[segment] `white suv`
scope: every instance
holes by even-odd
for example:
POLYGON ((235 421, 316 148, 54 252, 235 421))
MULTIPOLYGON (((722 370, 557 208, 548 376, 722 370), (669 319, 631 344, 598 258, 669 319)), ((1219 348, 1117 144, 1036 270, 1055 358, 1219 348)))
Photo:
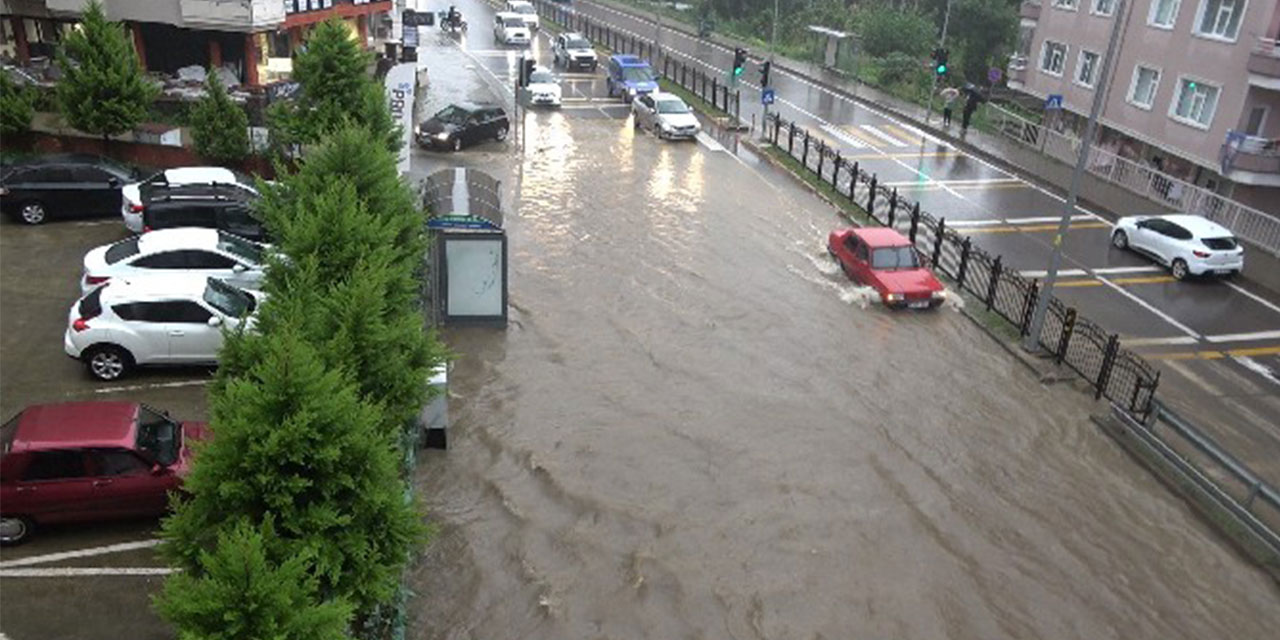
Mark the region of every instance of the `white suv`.
POLYGON ((506 12, 519 14, 522 19, 530 30, 534 32, 538 31, 540 26, 540 21, 533 3, 527 0, 509 0, 506 5, 506 12))
POLYGON ((67 355, 83 361, 94 378, 105 381, 118 380, 134 366, 215 364, 223 341, 223 328, 253 327, 253 312, 264 294, 245 291, 214 278, 175 275, 111 281, 92 290, 71 307, 63 343, 67 355))
POLYGON ((160 172, 140 182, 124 185, 122 189, 122 214, 126 228, 135 233, 143 233, 144 192, 184 185, 209 184, 223 184, 234 185, 250 193, 254 196, 258 195, 254 180, 251 176, 225 168, 208 166, 171 168, 160 172))
POLYGON ((531 33, 520 14, 504 12, 496 13, 494 25, 494 34, 495 42, 506 45, 529 45, 531 41, 531 33))
POLYGON ((164 276, 180 273, 223 279, 236 286, 251 289, 261 289, 268 247, 222 230, 191 227, 157 230, 112 244, 98 247, 88 252, 83 259, 84 271, 80 283, 82 295, 105 282, 120 278, 130 279, 145 276, 164 276))

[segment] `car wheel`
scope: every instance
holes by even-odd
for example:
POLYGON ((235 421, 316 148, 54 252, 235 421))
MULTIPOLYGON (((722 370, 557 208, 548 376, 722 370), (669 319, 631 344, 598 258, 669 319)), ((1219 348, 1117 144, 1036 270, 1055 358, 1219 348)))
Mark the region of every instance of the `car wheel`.
POLYGON ((29 539, 34 530, 34 523, 28 518, 24 516, 7 516, 0 519, 0 544, 6 545, 15 545, 20 544, 29 539))
POLYGON ((454 138, 451 144, 451 147, 454 152, 459 152, 462 148, 462 141, 460 137, 456 137, 458 138, 454 138))
POLYGON ((87 356, 85 361, 91 374, 96 378, 103 381, 113 381, 122 378, 133 365, 133 357, 125 350, 115 345, 103 345, 92 349, 87 356))
POLYGON ((20 212, 20 217, 23 222, 29 225, 39 225, 46 221, 47 214, 42 204, 37 202, 30 202, 22 205, 20 212))
POLYGON ((1118 230, 1113 234, 1112 243, 1115 248, 1122 250, 1128 249, 1128 241, 1126 232, 1122 230, 1118 230))
POLYGON ((495 140, 502 141, 506 139, 508 132, 508 127, 504 125, 498 128, 495 134, 495 140))
POLYGON ((1189 269, 1187 264, 1182 258, 1176 258, 1171 264, 1171 273, 1174 278, 1179 281, 1184 280, 1190 275, 1189 269))

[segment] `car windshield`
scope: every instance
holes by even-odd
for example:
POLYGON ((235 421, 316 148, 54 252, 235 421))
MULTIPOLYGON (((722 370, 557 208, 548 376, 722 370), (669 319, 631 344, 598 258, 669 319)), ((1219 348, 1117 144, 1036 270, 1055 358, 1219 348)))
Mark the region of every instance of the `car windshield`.
POLYGON ((503 17, 503 24, 508 27, 523 27, 525 24, 522 18, 514 16, 512 17, 503 17))
POLYGON ((904 246, 875 249, 872 253, 872 268, 889 270, 896 269, 914 269, 920 266, 918 256, 913 247, 904 246))
POLYGON ((105 259, 108 264, 114 264, 139 253, 138 243, 139 239, 135 237, 120 242, 110 246, 105 253, 105 259))
POLYGON ((569 38, 566 43, 566 48, 571 49, 587 49, 591 48, 590 43, 584 38, 569 38))
POLYGON ((466 122, 471 114, 468 110, 455 106, 449 106, 434 115, 434 119, 444 123, 457 124, 461 124, 466 122))
POLYGON ((650 82, 654 80, 653 71, 647 67, 626 67, 622 69, 622 75, 624 80, 634 82, 650 82))
POLYGON ((1202 239, 1202 243, 1207 247, 1214 250, 1234 250, 1237 246, 1236 240, 1232 237, 1220 237, 1216 238, 1206 238, 1202 239))
POLYGON ((153 460, 167 467, 177 461, 180 447, 180 428, 176 423, 165 416, 144 405, 139 408, 136 445, 139 450, 144 452, 153 460))
POLYGON ((97 161, 101 167, 106 170, 117 174, 121 176, 136 179, 140 178, 141 174, 140 170, 130 167, 107 158, 102 158, 97 161))
POLYGON ((204 301, 218 310, 226 316, 237 318, 242 318, 253 312, 255 305, 254 297, 242 290, 227 284, 215 278, 209 278, 203 297, 204 301))
POLYGON ((554 75, 547 71, 536 71, 531 74, 529 79, 530 83, 539 84, 554 84, 556 81, 554 75))
POLYGON ((536 12, 533 6, 529 5, 520 5, 512 8, 514 12, 527 15, 534 15, 536 12))
POLYGON ((262 245, 223 231, 218 231, 218 241, 217 245, 219 249, 255 264, 261 264, 263 261, 262 257, 263 249, 262 245))
POLYGON ((663 114, 682 114, 687 113, 691 110, 682 100, 676 99, 657 100, 657 112, 663 114))

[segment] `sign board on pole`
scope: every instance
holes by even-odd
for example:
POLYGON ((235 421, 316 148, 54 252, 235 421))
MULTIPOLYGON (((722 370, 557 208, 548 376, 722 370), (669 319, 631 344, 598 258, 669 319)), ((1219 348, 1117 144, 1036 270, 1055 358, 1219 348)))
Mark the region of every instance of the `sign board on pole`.
POLYGON ((1059 94, 1051 94, 1046 97, 1045 108, 1047 110, 1058 110, 1062 109, 1063 95, 1059 94))
POLYGON ((990 83, 994 85, 1000 81, 1002 77, 1002 70, 997 67, 990 67, 987 76, 990 83))
POLYGON ((762 105, 770 105, 775 103, 776 95, 774 88, 764 88, 761 93, 761 101, 762 105))
POLYGON ((415 87, 416 63, 403 63, 393 66, 386 76, 384 83, 389 111, 393 119, 402 129, 402 142, 397 164, 398 171, 402 175, 408 174, 410 166, 409 159, 412 146, 414 97, 415 87))
POLYGON ((417 47, 419 44, 419 39, 418 26, 405 21, 403 25, 402 42, 404 47, 417 47))

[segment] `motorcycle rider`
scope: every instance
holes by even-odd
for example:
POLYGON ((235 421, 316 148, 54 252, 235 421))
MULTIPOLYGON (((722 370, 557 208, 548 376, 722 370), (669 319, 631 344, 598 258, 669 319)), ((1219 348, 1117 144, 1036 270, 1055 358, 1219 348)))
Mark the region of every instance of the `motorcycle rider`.
POLYGON ((461 18, 460 14, 456 8, 456 5, 450 5, 447 16, 449 23, 452 28, 458 28, 461 23, 461 18))

